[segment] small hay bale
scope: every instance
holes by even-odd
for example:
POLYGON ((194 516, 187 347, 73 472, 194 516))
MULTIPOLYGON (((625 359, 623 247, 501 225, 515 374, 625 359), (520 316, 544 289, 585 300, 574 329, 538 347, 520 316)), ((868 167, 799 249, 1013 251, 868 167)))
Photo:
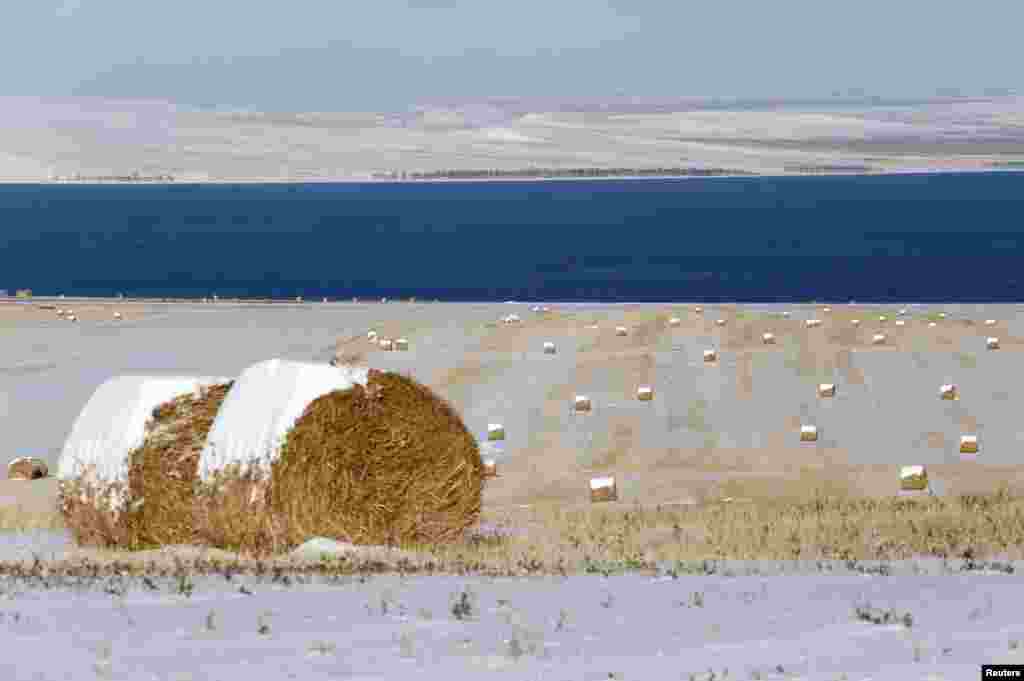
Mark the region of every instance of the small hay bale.
POLYGON ((713 362, 717 360, 717 352, 712 349, 707 349, 709 350, 704 350, 703 355, 703 362, 713 362))
POLYGON ((613 476, 593 478, 590 481, 590 499, 592 503, 609 502, 618 500, 617 486, 613 476))
POLYGON ((669 326, 673 327, 677 327, 681 325, 681 319, 677 317, 673 317, 669 319, 669 326))
POLYGON ((823 313, 826 314, 833 312, 831 307, 824 307, 823 309, 823 313))
POLYGON ((376 331, 371 329, 367 331, 367 339, 370 341, 376 341, 378 337, 378 335, 376 331))
POLYGON ((652 401, 653 397, 653 389, 649 386, 640 386, 637 390, 637 397, 639 401, 652 401))
POLYGON ((701 306, 697 306, 694 308, 694 312, 697 314, 701 314, 703 313, 703 309, 701 306))
POLYGON ((818 430, 816 426, 812 425, 801 425, 800 441, 805 442, 810 442, 817 441, 818 437, 818 430))
POLYGON ((928 323, 928 327, 931 328, 935 328, 937 325, 937 323, 933 321, 932 321, 928 323))
POLYGON ((715 321, 716 326, 722 327, 726 325, 726 320, 720 318, 715 321))
POLYGON ((409 347, 408 339, 403 338, 399 338, 394 341, 394 350, 399 351, 408 351, 409 347))
POLYGON ((896 319, 895 324, 897 327, 901 327, 905 326, 905 321, 903 320, 897 320, 896 319))
POLYGON ((122 318, 122 314, 119 312, 114 312, 113 315, 115 319, 119 320, 122 318))
POLYGON ((775 344, 775 335, 769 332, 765 332, 767 333, 762 334, 762 340, 764 344, 775 344))
POLYGON ((872 345, 881 345, 885 344, 886 340, 886 335, 880 333, 878 334, 874 334, 872 338, 872 345))
POLYGON ((64 316, 65 312, 65 310, 61 309, 57 309, 56 314, 60 317, 64 316))
MULTIPOLYGON (((135 376, 112 377, 98 387, 75 420, 58 461, 58 507, 77 544, 131 547, 131 513, 123 513, 144 500, 150 503, 150 508, 160 506, 155 500, 145 500, 145 494, 150 485, 158 491, 173 490, 173 484, 166 478, 137 477, 140 470, 153 462, 143 454, 150 449, 162 447, 168 438, 167 428, 162 427, 164 417, 178 412, 177 404, 190 413, 196 388, 212 389, 230 382, 228 378, 198 377, 135 376)), ((190 421, 186 427, 202 429, 190 421)))
POLYGON ((39 479, 48 477, 49 473, 47 464, 41 459, 33 457, 19 457, 12 460, 8 466, 8 479, 25 481, 39 479))
POLYGON ((77 316, 73 314, 69 314, 71 315, 68 315, 67 319, 72 322, 77 322, 77 316))
POLYGON ((818 385, 818 397, 834 397, 836 388, 835 384, 827 383, 823 383, 818 385))
POLYGON ((993 326, 997 323, 995 319, 986 319, 984 323, 985 326, 993 326))
POLYGON ((900 470, 900 489, 903 491, 914 492, 927 490, 928 484, 928 478, 925 466, 921 465, 911 465, 909 466, 902 466, 900 470))
POLYGON ((782 314, 783 317, 788 319, 791 315, 792 314, 788 311, 783 311, 782 314))
POLYGON ((957 400, 959 397, 957 386, 953 384, 945 384, 940 387, 940 398, 944 400, 957 400))
POLYGON ((494 459, 487 459, 483 461, 483 468, 482 470, 484 478, 493 478, 498 476, 497 465, 494 459))
POLYGON ((261 555, 300 544, 311 536, 322 536, 359 545, 427 545, 455 540, 480 519, 484 467, 477 442, 449 403, 410 377, 371 369, 334 369, 317 364, 271 360, 247 368, 233 386, 215 420, 200 458, 196 505, 198 522, 206 544, 261 555))
POLYGON ((991 350, 995 350, 1000 348, 999 338, 995 337, 988 337, 986 340, 986 345, 987 349, 991 350))
POLYGON ((576 395, 574 399, 574 410, 577 412, 590 412, 592 407, 590 399, 583 395, 576 395))
POLYGON ((821 326, 821 320, 815 319, 809 319, 804 321, 807 328, 815 328, 821 326))
POLYGON ((861 324, 861 320, 859 319, 853 319, 852 318, 851 323, 854 326, 858 326, 861 324))
POLYGON ((394 351, 394 342, 390 339, 384 338, 379 340, 379 346, 382 350, 387 351, 394 351))
POLYGON ((960 439, 960 445, 959 452, 965 454, 976 454, 978 451, 978 443, 976 435, 963 435, 960 439))
POLYGON ((554 342, 546 341, 543 345, 543 350, 544 354, 555 354, 556 350, 554 342))
POLYGON ((628 334, 628 329, 624 326, 617 326, 616 329, 616 336, 627 336, 628 334))
POLYGON ((502 424, 494 423, 489 423, 487 429, 488 441, 501 441, 505 440, 506 435, 504 426, 502 424))

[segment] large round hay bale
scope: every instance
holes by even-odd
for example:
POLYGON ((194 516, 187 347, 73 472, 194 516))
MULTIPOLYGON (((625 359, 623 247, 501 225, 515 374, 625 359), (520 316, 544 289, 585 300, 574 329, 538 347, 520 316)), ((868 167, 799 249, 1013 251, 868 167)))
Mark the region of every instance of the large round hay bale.
POLYGON ((203 529, 204 541, 219 547, 259 554, 291 548, 316 535, 357 544, 411 545, 444 542, 459 536, 479 519, 484 472, 477 442, 450 404, 410 377, 388 372, 274 360, 258 364, 243 372, 223 402, 200 458, 196 524, 203 529))
POLYGON ((58 460, 58 506, 66 524, 79 544, 124 545, 126 540, 123 512, 131 502, 128 486, 131 453, 143 445, 147 438, 147 425, 153 417, 154 409, 182 395, 195 394, 204 387, 226 382, 231 379, 211 377, 148 376, 116 376, 100 385, 90 398, 76 419, 58 460))

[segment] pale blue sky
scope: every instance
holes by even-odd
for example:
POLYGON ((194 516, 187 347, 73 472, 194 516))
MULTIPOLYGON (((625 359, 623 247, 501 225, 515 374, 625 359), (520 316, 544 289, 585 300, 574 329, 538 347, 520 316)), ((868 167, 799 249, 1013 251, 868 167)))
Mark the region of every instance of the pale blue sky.
POLYGON ((619 92, 642 96, 806 97, 859 88, 876 95, 920 96, 953 87, 973 95, 991 87, 1024 90, 1023 0, 639 0, 369 0, 286 0, 270 3, 257 0, 6 0, 0 3, 0 94, 162 98, 187 105, 279 110, 370 110, 400 108, 433 97, 528 96, 604 96, 619 92))

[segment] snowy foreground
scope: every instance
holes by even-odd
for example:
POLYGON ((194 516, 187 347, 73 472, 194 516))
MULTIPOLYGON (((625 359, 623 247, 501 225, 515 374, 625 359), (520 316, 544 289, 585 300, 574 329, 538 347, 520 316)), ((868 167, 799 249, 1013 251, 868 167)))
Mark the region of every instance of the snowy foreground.
POLYGON ((748 576, 695 575, 498 578, 443 576, 292 577, 110 578, 90 581, 0 578, 0 640, 4 641, 0 678, 39 681, 46 679, 200 680, 357 679, 672 679, 977 679, 983 662, 1024 662, 1024 621, 1019 608, 1024 580, 1019 574, 959 573, 934 563, 915 566, 928 574, 906 577, 904 563, 890 576, 856 574, 748 576))

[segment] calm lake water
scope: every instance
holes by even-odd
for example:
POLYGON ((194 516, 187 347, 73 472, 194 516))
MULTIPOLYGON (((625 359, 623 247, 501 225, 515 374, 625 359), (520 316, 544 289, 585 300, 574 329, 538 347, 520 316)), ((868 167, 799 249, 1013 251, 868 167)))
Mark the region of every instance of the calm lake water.
POLYGON ((1009 302, 1024 299, 1024 173, 988 173, 637 180, 249 185, 0 185, 0 289, 32 288, 36 294, 180 296, 380 297, 454 300, 667 301, 888 301, 1009 302))

